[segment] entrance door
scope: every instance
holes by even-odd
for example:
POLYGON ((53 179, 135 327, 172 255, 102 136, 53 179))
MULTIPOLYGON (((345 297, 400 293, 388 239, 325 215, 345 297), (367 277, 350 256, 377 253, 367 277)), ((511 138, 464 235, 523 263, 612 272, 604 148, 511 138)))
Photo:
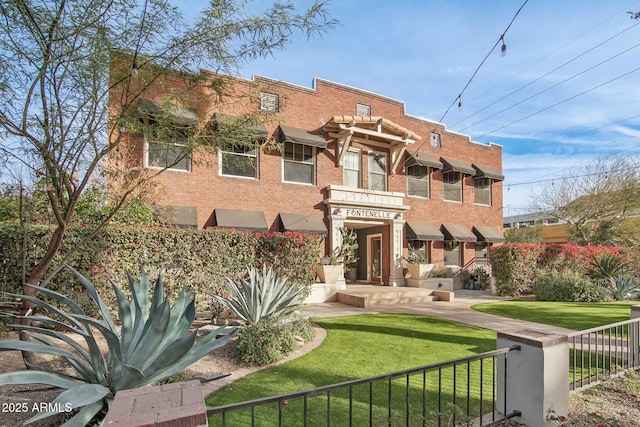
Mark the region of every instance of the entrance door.
POLYGON ((382 274, 382 237, 379 233, 378 235, 372 235, 368 236, 368 280, 372 282, 381 282, 382 274))

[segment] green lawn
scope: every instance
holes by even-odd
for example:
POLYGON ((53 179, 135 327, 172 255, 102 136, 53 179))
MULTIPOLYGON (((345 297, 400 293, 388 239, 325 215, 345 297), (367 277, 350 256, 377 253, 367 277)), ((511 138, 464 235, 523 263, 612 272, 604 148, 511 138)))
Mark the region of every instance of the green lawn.
POLYGON ((478 311, 510 318, 531 321, 576 330, 584 330, 630 319, 630 306, 636 304, 640 304, 638 301, 632 301, 601 303, 573 303, 517 300, 472 305, 472 308, 478 311))
MULTIPOLYGON (((315 322, 327 331, 327 337, 320 347, 308 354, 285 364, 258 372, 241 379, 207 397, 207 406, 216 406, 308 389, 391 372, 494 350, 496 345, 496 332, 429 317, 399 314, 378 314, 321 319, 315 322)), ((403 409, 406 405, 405 387, 407 379, 403 377, 390 383, 386 381, 373 387, 372 410, 369 401, 370 387, 360 386, 352 390, 353 411, 360 420, 369 416, 370 411, 374 413, 375 423, 382 422, 386 425, 389 419, 386 398, 391 388, 393 402, 401 409, 393 411, 391 418, 403 419, 403 409)), ((329 415, 334 425, 343 425, 349 410, 348 389, 333 395, 329 411, 324 396, 310 399, 308 403, 312 421, 326 426, 326 420, 329 415)), ((458 367, 457 373, 456 405, 463 408, 470 407, 475 414, 479 407, 479 382, 470 384, 472 399, 466 400, 466 377, 477 378, 482 368, 485 381, 491 376, 492 363, 484 363, 482 367, 475 365, 458 367)), ((447 402, 452 401, 452 372, 448 369, 438 380, 438 371, 428 375, 428 398, 432 403, 433 412, 438 410, 437 399, 434 390, 438 381, 442 381, 444 393, 440 408, 445 413, 447 402)), ((300 422, 299 414, 303 412, 302 401, 292 401, 280 406, 288 420, 282 425, 295 425, 300 422)), ((410 378, 409 406, 415 408, 422 404, 422 375, 410 378)), ((277 425, 278 404, 255 412, 260 421, 255 425, 277 425)), ((227 420, 228 425, 248 425, 249 412, 227 420)), ((220 425, 220 420, 210 417, 210 426, 220 425)), ((485 413, 490 403, 485 399, 482 403, 485 413)))

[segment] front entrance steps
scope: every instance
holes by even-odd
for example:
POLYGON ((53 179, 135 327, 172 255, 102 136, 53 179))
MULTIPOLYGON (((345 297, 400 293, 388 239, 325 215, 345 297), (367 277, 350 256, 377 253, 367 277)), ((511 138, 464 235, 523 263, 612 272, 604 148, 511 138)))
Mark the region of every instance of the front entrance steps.
POLYGON ((416 303, 420 303, 432 301, 449 301, 453 300, 453 292, 441 291, 429 289, 402 287, 394 287, 370 285, 347 285, 346 289, 337 291, 337 301, 343 304, 364 308, 368 308, 376 306, 385 305, 416 303))

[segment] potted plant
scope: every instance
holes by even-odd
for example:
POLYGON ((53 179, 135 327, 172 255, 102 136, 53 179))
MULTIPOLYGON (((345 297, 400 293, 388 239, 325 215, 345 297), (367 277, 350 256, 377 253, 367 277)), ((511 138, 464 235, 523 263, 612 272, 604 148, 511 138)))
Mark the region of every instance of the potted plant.
POLYGON ((358 261, 357 251, 359 246, 357 240, 357 234, 352 230, 343 227, 339 229, 342 239, 342 244, 334 250, 330 256, 323 257, 320 261, 320 265, 317 266, 317 273, 320 281, 324 283, 330 283, 335 284, 342 273, 346 272, 350 265, 354 264, 358 261))
POLYGON ((407 267, 412 279, 421 279, 428 278, 430 274, 431 270, 433 266, 429 264, 426 258, 420 253, 410 246, 408 252, 408 256, 403 258, 408 262, 407 267))
POLYGON ((484 266, 478 265, 473 269, 473 276, 475 277, 475 281, 474 290, 486 290, 488 285, 488 275, 484 266))

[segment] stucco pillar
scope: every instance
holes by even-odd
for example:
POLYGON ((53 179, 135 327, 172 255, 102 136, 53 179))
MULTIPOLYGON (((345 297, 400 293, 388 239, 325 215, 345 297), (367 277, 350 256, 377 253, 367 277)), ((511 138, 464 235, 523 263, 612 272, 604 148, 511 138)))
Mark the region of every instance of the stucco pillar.
MULTIPOLYGON (((342 237, 340 231, 341 228, 344 227, 344 222, 346 218, 343 209, 338 208, 333 211, 331 215, 330 234, 330 251, 329 255, 342 245, 342 237)), ((344 275, 344 269, 342 269, 336 283, 336 289, 346 289, 346 281, 344 275)))
POLYGON ((500 357, 498 363, 498 396, 497 409, 507 414, 517 411, 521 411, 521 416, 514 419, 531 427, 547 427, 556 426, 555 422, 547 419, 550 410, 557 416, 567 416, 569 409, 569 349, 567 336, 551 334, 533 330, 522 330, 510 333, 498 333, 497 348, 520 346, 520 350, 509 351, 506 358, 500 357), (504 409, 505 393, 507 405, 504 409))
POLYGON ((402 261, 403 249, 403 230, 405 221, 402 219, 393 219, 391 223, 390 242, 389 241, 390 249, 390 263, 389 286, 398 287, 406 285, 403 273, 402 261))

